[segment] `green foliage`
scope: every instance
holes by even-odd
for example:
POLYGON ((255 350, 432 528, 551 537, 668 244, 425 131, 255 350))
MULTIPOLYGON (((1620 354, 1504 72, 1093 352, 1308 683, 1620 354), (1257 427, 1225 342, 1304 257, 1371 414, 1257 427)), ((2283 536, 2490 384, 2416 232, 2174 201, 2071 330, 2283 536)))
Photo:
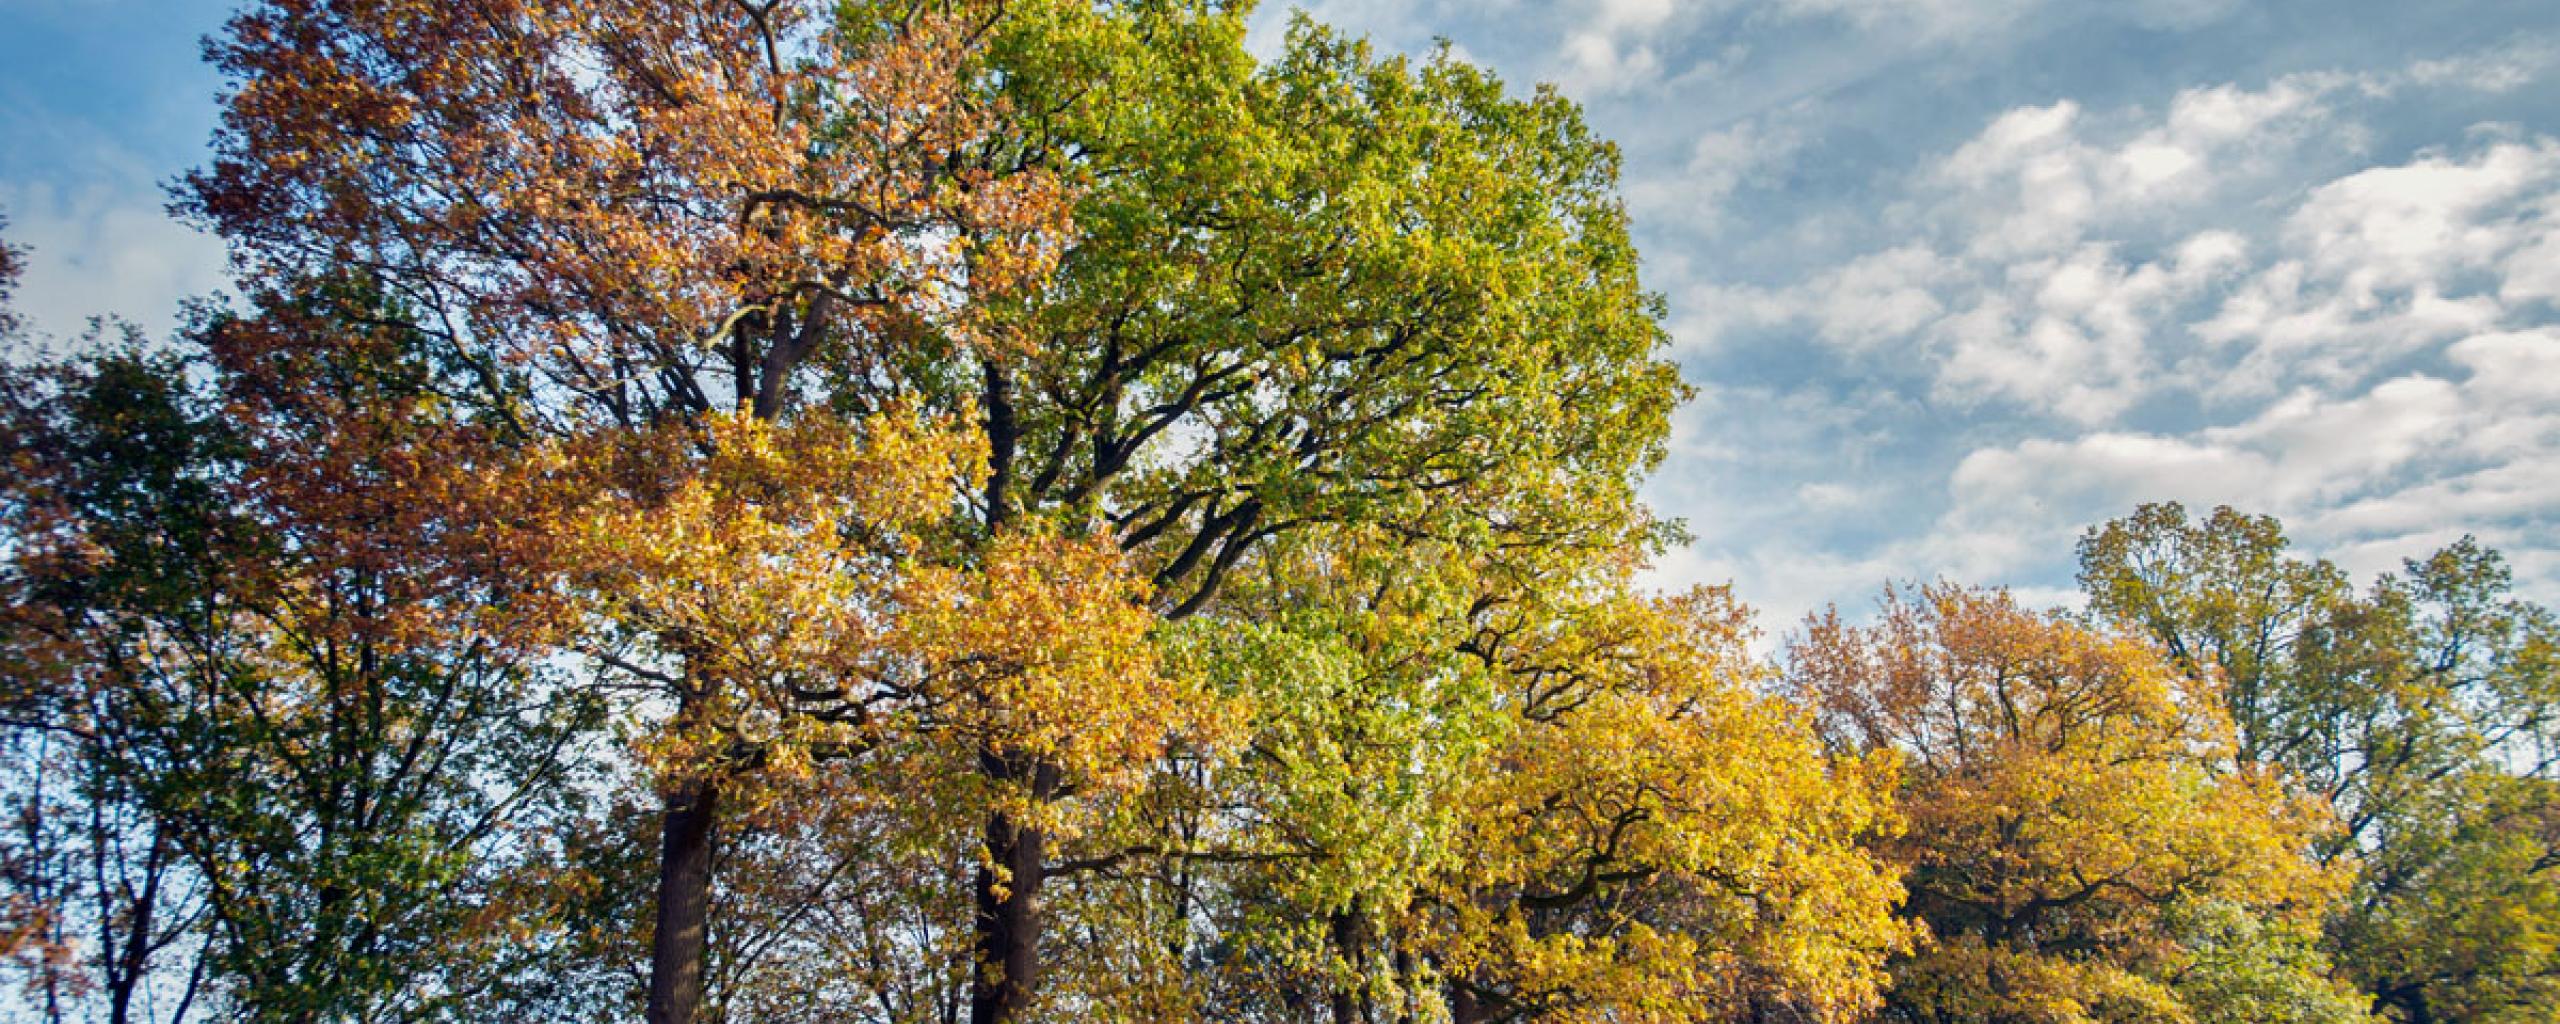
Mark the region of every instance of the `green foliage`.
MULTIPOLYGON (((79 837, 96 856, 122 859, 123 883, 87 893, 103 923, 130 922, 120 944, 132 962, 92 964, 107 983, 149 983, 150 958, 204 957, 213 981, 197 998, 257 1019, 448 1019, 473 1000, 528 993, 530 918, 496 928, 488 919, 505 877, 540 851, 514 833, 563 801, 564 746, 593 720, 583 701, 549 701, 539 667, 479 635, 418 635, 420 604, 463 605, 492 596, 405 587, 432 565, 375 560, 326 516, 382 516, 382 508, 313 502, 303 434, 290 417, 239 417, 238 379, 222 367, 139 350, 106 350, 77 365, 29 370, 9 383, 10 461, 19 470, 5 497, 12 551, 1 645, 17 730, 56 737, 82 780, 79 801, 125 821, 141 838, 79 837)), ((414 394, 402 366, 365 362, 391 349, 347 348, 338 367, 350 384, 414 394)))
MULTIPOLYGON (((1183 0, 258 0, 209 49, 232 83, 214 164, 186 180, 180 206, 232 243, 246 309, 205 317, 165 355, 131 344, 0 380, 0 801, 0 957, 44 998, 122 1022, 138 993, 194 992, 175 1013, 312 1022, 648 1018, 655 1024, 1080 1020, 1604 1024, 1833 1020, 2232 1024, 2550 1020, 2560 1000, 2560 619, 2516 598, 2502 559, 2468 539, 2360 590, 2332 564, 2294 556, 2274 519, 2149 505, 2083 539, 2084 618, 1949 584, 1891 592, 1877 624, 1815 619, 1781 671, 1754 652, 1750 611, 1722 589, 1646 594, 1640 570, 1679 535, 1636 498, 1685 395, 1617 193, 1618 155, 1552 87, 1519 93, 1449 52, 1395 57, 1298 16, 1268 62, 1243 47, 1249 5, 1183 0)), ((0 336, 19 265, 0 245, 0 336)))
POLYGON ((2329 802, 2340 826, 2321 853, 2358 869, 2354 890, 2327 930, 2330 953, 2385 1013, 2407 1021, 2539 1019, 2560 1011, 2560 962, 2550 942, 2560 840, 2538 810, 2558 760, 2560 622, 2549 610, 2511 597, 2511 576, 2499 555, 2467 537, 2358 593, 2334 565, 2291 555, 2278 523, 2223 508, 2194 523, 2174 504, 2145 506, 2132 516, 2091 530, 2081 545, 2082 575, 2095 613, 2155 637, 2191 675, 2221 679, 2238 729, 2241 762, 2283 768, 2306 791, 2329 802))
POLYGON ((2179 949, 2158 971, 2167 978, 2196 1024, 2362 1024, 2370 1020, 2365 1008, 2368 999, 2336 979, 2315 928, 2257 914, 2240 905, 2222 901, 2202 901, 2174 906, 2166 923, 2179 949))

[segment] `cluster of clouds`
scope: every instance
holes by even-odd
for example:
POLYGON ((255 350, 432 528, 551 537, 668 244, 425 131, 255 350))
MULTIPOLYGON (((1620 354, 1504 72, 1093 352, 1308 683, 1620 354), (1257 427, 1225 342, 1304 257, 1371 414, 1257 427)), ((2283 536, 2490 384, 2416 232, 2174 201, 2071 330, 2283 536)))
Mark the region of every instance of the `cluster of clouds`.
POLYGON ((32 255, 13 301, 35 330, 57 347, 88 332, 91 321, 103 318, 131 323, 152 335, 164 335, 174 326, 183 301, 216 293, 224 284, 224 253, 220 241, 176 222, 165 213, 160 192, 148 175, 102 177, 67 187, 50 182, 0 183, 0 215, 7 216, 6 242, 27 249, 32 255))
MULTIPOLYGON (((1933 47, 1999 37, 2042 15, 2072 8, 2062 0, 1584 0, 1571 6, 1570 24, 1551 60, 1537 71, 1583 96, 1662 89, 1711 75, 1739 54, 1733 47, 1701 59, 1686 45, 1701 24, 1747 21, 1759 26, 1841 27, 1915 47, 1933 47)), ((2239 7, 2242 0, 2119 0, 2108 5, 2089 5, 2104 16, 2131 26, 2159 29, 2194 28, 2221 19, 2239 7)), ((1318 4, 1315 10, 1374 15, 1380 7, 1411 8, 1410 4, 1318 4)), ((1517 0, 1493 0, 1497 7, 1517 8, 1517 0)))
POLYGON ((122 0, 0 0, 0 94, 0 216, 6 216, 5 240, 31 252, 15 303, 38 333, 65 348, 85 332, 92 318, 117 317, 158 335, 174 327, 182 300, 214 293, 225 282, 222 244, 171 219, 162 182, 200 161, 214 121, 216 76, 198 60, 200 36, 218 26, 229 4, 175 4, 122 0))
MULTIPOLYGON (((1791 345, 1828 387, 1837 428, 1803 439, 1853 457, 1833 463, 1844 480, 1809 482, 1774 500, 1794 522, 1899 505, 1906 517, 1867 546, 1825 547, 1770 536, 1739 544, 1712 535, 1668 569, 1671 577, 1741 576, 1778 608, 1850 599, 1888 575, 2020 582, 2036 596, 2067 602, 2067 557, 2078 530, 2150 500, 2278 513, 2306 547, 2370 574, 2471 532, 2508 552, 2526 592, 2550 602, 2560 587, 2560 369, 2560 138, 2516 124, 2465 125, 2452 140, 2377 160, 2359 112, 2398 99, 2520 88, 2551 67, 2545 50, 2513 48, 2383 72, 2315 72, 2178 90, 2162 110, 2091 111, 2068 99, 2004 110, 1956 148, 1917 161, 1892 182, 1872 248, 1765 285, 1698 281, 1676 293, 1677 338, 1696 357, 1791 345), (1966 422, 1965 440, 1878 472, 1862 472, 1853 455, 1883 423, 1928 429, 1914 407, 1966 422)), ((1764 393, 1691 421, 1701 435, 1731 429, 1730 417, 1787 414, 1764 393)), ((1731 191, 1711 172, 1700 195, 1731 191)))

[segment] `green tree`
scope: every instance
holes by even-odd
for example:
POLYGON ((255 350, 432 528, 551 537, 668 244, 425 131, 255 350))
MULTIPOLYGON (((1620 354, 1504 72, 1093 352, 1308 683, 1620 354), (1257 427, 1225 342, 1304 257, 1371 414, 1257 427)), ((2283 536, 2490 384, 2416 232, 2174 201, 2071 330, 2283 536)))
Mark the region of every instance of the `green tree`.
MULTIPOLYGON (((89 927, 72 962, 105 1020, 182 1019, 193 1009, 270 1020, 433 1020, 542 995, 533 954, 549 925, 539 917, 498 920, 507 887, 540 866, 543 849, 518 831, 556 812, 591 714, 547 679, 513 606, 524 598, 466 563, 488 551, 444 537, 416 510, 458 501, 492 513, 504 503, 476 501, 468 467, 425 468, 409 460, 417 437, 469 431, 440 412, 399 331, 345 331, 341 344, 290 375, 309 387, 272 390, 262 348, 217 320, 203 360, 111 347, 68 365, 20 369, 5 384, 10 480, 0 501, 11 548, 0 578, 0 666, 6 666, 12 744, 52 744, 76 775, 51 810, 118 824, 125 835, 90 833, 81 852, 99 862, 79 900, 89 927)), ((46 789, 16 791, 41 808, 46 789)))
POLYGON ((2277 521, 2221 508, 2195 522, 2177 505, 2163 503, 2091 530, 2081 543, 2081 579, 2095 614, 2158 638, 2191 677, 2221 679, 2239 732, 2241 761, 2281 769, 2331 806, 2341 828, 2317 852, 2359 869, 2347 907, 2328 929, 2333 954, 2381 1009, 2404 1021, 2537 1019, 2560 1009, 2560 964, 2550 944, 2554 846, 2534 807, 2556 766, 2555 726, 2560 726, 2560 623, 2549 610, 2512 597, 2511 575, 2499 555, 2468 537, 2357 592, 2335 565, 2293 555, 2277 521))

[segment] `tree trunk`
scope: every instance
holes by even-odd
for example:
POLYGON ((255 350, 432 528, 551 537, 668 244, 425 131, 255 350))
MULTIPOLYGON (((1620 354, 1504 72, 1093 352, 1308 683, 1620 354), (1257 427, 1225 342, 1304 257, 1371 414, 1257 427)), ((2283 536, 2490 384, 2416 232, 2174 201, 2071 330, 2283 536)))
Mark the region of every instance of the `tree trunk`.
POLYGON ((1474 991, 1461 980, 1452 980, 1448 986, 1448 1000, 1452 1024, 1481 1024, 1486 1019, 1474 991))
POLYGON ((1004 813, 991 814, 985 836, 986 863, 980 867, 975 880, 977 972, 972 976, 970 1024, 1018 1024, 1035 990, 1041 920, 1036 898, 1045 879, 1045 834, 1041 829, 1017 823, 1004 813))
POLYGON ((716 787, 707 779, 697 776, 686 781, 666 798, 660 875, 651 960, 651 975, 645 1019, 648 1024, 692 1024, 703 1001, 707 939, 706 928, 717 795, 716 787))
POLYGON ((1357 1002, 1352 992, 1337 983, 1330 997, 1331 1011, 1333 1024, 1362 1024, 1357 1002))
POLYGON ((1358 985, 1352 980, 1366 973, 1361 969, 1367 954, 1367 940, 1364 917, 1356 906, 1331 915, 1328 936, 1341 969, 1348 972, 1348 977, 1338 976, 1334 980, 1330 999, 1334 1024, 1371 1024, 1364 984, 1358 985))

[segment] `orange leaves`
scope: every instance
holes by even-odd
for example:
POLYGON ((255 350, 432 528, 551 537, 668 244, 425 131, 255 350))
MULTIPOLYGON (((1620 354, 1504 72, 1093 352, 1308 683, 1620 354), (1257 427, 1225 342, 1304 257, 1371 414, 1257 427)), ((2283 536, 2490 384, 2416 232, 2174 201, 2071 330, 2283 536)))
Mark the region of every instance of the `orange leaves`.
POLYGON ((2208 684, 2181 676, 2139 641, 2077 627, 2058 616, 2022 610, 2006 594, 1941 584, 1887 593, 1880 622, 1872 627, 1849 626, 1834 611, 1812 619, 1806 637, 1791 649, 1795 687, 1822 714, 1833 737, 1862 746, 1901 748, 1943 775, 1946 762, 1989 761, 2008 749, 2056 751, 2085 744, 2108 745, 2128 757, 2219 757, 2227 744, 2228 720, 2216 712, 2208 684))
POLYGON ((920 567, 906 587, 903 647, 926 669, 939 720, 996 757, 1053 766, 1084 785, 1128 783, 1175 738, 1210 739, 1230 726, 1226 708, 1195 681, 1161 671, 1148 636, 1156 619, 1144 604, 1146 585, 1126 569, 1117 550, 1096 542, 1029 532, 998 537, 986 547, 982 564, 968 569, 920 567))
POLYGON ((1176 736, 1205 736, 1222 728, 1223 707, 1191 681, 1163 674, 1155 662, 1146 587, 1110 545, 1033 530, 990 537, 962 560, 944 543, 961 500, 982 482, 986 465, 976 434, 947 420, 894 411, 855 421, 811 413, 777 425, 741 414, 713 415, 699 431, 667 430, 615 451, 572 445, 557 453, 577 487, 603 487, 564 521, 567 568, 601 620, 644 636, 694 711, 652 749, 662 768, 716 764, 742 744, 763 764, 806 767, 808 752, 918 741, 1052 766, 1086 786, 1128 778, 1176 736))
POLYGON ((2195 902, 2220 901, 2260 914, 2299 915, 2329 898, 2338 880, 2305 859, 2319 816, 2262 772, 2237 770, 2229 760, 2229 722, 2211 685, 2181 676, 2148 644, 2019 607, 2004 593, 1939 585, 1889 592, 1876 626, 1848 626, 1833 612, 1815 618, 1792 652, 1792 686, 1820 714, 1826 736, 1839 747, 1904 755, 1900 800, 1910 830, 1880 850, 1910 871, 1911 911, 1937 936, 1933 945, 1897 970, 1897 1003, 1959 1018, 1998 1017, 2061 1022, 2182 1014, 2177 994, 2145 973, 2178 947, 2167 914, 2195 902))
POLYGON ((1006 149, 1012 133, 978 52, 996 5, 956 4, 895 14, 803 0, 745 4, 716 0, 487 0, 435 4, 276 0, 242 13, 214 57, 235 79, 215 166, 190 178, 187 206, 235 240, 254 272, 291 277, 324 262, 358 261, 443 317, 471 359, 524 367, 574 398, 565 413, 631 422, 635 411, 671 407, 699 414, 780 386, 775 380, 818 347, 860 344, 872 359, 924 330, 969 345, 987 334, 985 305, 1043 281, 1059 257, 1069 196, 1054 172, 1006 149), (696 377, 734 370, 731 396, 706 394, 696 377))

